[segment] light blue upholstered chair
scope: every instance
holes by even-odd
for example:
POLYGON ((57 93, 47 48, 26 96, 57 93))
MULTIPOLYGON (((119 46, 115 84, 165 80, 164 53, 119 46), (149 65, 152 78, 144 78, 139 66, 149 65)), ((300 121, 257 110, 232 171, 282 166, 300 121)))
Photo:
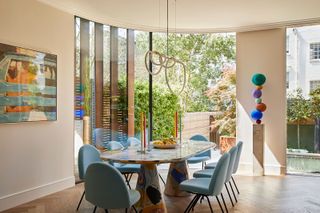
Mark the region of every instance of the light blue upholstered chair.
MULTIPOLYGON (((233 170, 233 174, 235 174, 237 172, 239 164, 240 158, 242 151, 243 142, 241 141, 239 141, 236 146, 238 147, 238 149, 235 161, 233 170)), ((214 163, 210 163, 205 166, 206 169, 214 169, 217 163, 218 162, 212 162, 214 163)), ((232 175, 231 178, 231 179, 236 189, 238 194, 240 194, 239 190, 233 177, 232 175)), ((205 175, 210 175, 210 170, 206 170, 201 173, 205 175)), ((196 176, 200 174, 195 174, 196 176)))
MULTIPOLYGON (((99 151, 93 146, 91 145, 84 145, 79 149, 78 158, 78 163, 79 177, 81 181, 85 181, 85 177, 86 171, 89 165, 95 162, 101 162, 100 155, 99 151)), ((79 208, 85 194, 85 191, 84 191, 79 202, 77 206, 77 212, 79 208)))
MULTIPOLYGON (((111 166, 112 165, 120 171, 124 176, 127 184, 131 190, 130 181, 134 173, 139 173, 140 171, 141 165, 139 164, 125 164, 113 162, 110 162, 111 166)), ((114 141, 109 141, 111 142, 106 143, 105 147, 110 150, 120 150, 124 148, 122 144, 120 142, 114 141)))
MULTIPOLYGON (((188 164, 191 164, 202 163, 202 167, 203 169, 206 161, 211 159, 211 150, 209 150, 204 152, 203 152, 192 157, 187 160, 188 164)), ((198 134, 191 137, 190 140, 199 141, 208 141, 207 138, 199 134, 198 134)))
MULTIPOLYGON (((236 197, 232 186, 230 181, 232 176, 234 166, 238 150, 238 148, 239 147, 235 146, 231 148, 228 153, 230 154, 230 159, 227 173, 225 182, 224 184, 231 202, 233 207, 234 205, 234 203, 231 196, 230 192, 228 188, 227 183, 229 183, 230 187, 236 202, 237 202, 237 198, 236 197)), ((214 169, 207 169, 198 171, 193 174, 193 177, 198 178, 208 178, 212 176, 216 169, 216 168, 214 169)))
POLYGON ((216 168, 210 178, 197 178, 184 181, 179 186, 181 190, 189 192, 195 194, 194 198, 192 200, 184 212, 190 212, 195 206, 200 198, 207 198, 207 199, 211 212, 213 212, 208 196, 215 196, 217 200, 221 210, 224 212, 218 196, 221 195, 224 205, 226 206, 225 202, 223 197, 222 190, 226 177, 229 165, 230 157, 230 153, 225 153, 219 160, 217 164, 216 168))
POLYGON ((133 205, 139 201, 140 197, 140 193, 136 190, 129 190, 126 184, 119 171, 112 166, 101 162, 93 163, 88 167, 85 177, 85 183, 86 199, 90 202, 95 205, 94 212, 95 212, 97 207, 104 208, 106 213, 109 209, 114 209, 125 208, 126 213, 132 206, 136 212, 137 212, 133 205))
MULTIPOLYGON (((240 140, 237 144, 237 146, 238 148, 236 157, 233 169, 233 174, 235 174, 237 172, 239 164, 240 158, 242 152, 243 142, 241 141, 240 140)), ((240 194, 239 190, 233 177, 232 175, 231 178, 235 187, 236 187, 237 193, 240 194)))

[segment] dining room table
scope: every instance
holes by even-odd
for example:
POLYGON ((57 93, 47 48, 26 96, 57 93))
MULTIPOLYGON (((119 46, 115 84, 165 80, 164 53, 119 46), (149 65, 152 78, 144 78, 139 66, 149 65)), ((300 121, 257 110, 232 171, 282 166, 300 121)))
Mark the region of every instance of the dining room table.
POLYGON ((138 177, 136 188, 140 193, 140 199, 136 206, 137 210, 144 213, 167 212, 166 206, 163 197, 159 182, 159 176, 157 168, 157 164, 170 163, 170 165, 167 176, 167 180, 165 186, 164 194, 168 196, 174 196, 178 197, 183 196, 189 196, 189 193, 179 189, 179 184, 183 181, 189 179, 188 166, 186 160, 189 158, 198 154, 216 147, 216 143, 205 141, 199 141, 185 140, 168 149, 166 147, 156 148, 151 145, 148 149, 141 151, 139 146, 129 147, 123 150, 113 151, 101 151, 101 160, 117 162, 128 164, 140 164, 141 168, 138 177))

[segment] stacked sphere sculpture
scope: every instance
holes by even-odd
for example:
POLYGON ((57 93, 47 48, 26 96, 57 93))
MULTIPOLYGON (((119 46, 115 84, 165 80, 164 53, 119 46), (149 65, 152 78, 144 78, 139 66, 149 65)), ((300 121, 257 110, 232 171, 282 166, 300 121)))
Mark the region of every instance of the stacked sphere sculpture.
POLYGON ((261 124, 261 120, 263 116, 263 112, 265 111, 267 107, 266 106, 262 101, 261 95, 262 97, 262 92, 263 84, 265 83, 266 79, 266 78, 263 74, 259 73, 257 73, 253 75, 251 81, 257 87, 253 90, 252 95, 255 99, 256 107, 251 113, 251 115, 252 119, 256 121, 257 124, 261 124))

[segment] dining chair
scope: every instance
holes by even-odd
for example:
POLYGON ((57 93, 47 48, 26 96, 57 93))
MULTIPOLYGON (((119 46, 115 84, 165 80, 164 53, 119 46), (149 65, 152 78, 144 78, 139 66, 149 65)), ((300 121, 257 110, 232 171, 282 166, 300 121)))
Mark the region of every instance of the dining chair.
MULTIPOLYGON (((233 172, 232 174, 235 174, 237 172, 239 164, 241 154, 242 150, 243 142, 241 141, 239 141, 236 146, 238 147, 238 149, 234 165, 233 172)), ((210 176, 211 172, 212 174, 212 169, 214 169, 217 163, 218 162, 213 162, 215 163, 210 163, 205 166, 205 169, 207 169, 202 171, 202 172, 194 174, 194 175, 199 177, 200 176, 210 176)), ((240 194, 239 190, 235 181, 232 175, 231 178, 231 179, 236 189, 238 194, 240 194)))
POLYGON ((97 207, 104 208, 106 213, 107 213, 109 209, 116 209, 125 208, 125 213, 132 208, 137 212, 134 206, 140 199, 140 193, 136 190, 132 190, 127 188, 126 184, 119 171, 111 165, 100 162, 96 162, 91 164, 88 168, 85 177, 85 183, 86 199, 94 205, 95 205, 93 212, 95 212, 97 207))
POLYGON ((187 207, 184 212, 190 212, 195 206, 199 200, 199 199, 206 198, 208 202, 211 212, 213 212, 209 198, 209 196, 215 196, 218 202, 220 208, 223 213, 225 213, 218 197, 220 194, 226 209, 226 205, 223 197, 222 190, 226 177, 228 169, 230 158, 230 153, 225 153, 219 160, 216 168, 210 178, 198 178, 186 180, 182 182, 179 186, 181 190, 186 191, 195 195, 187 207))
MULTIPOLYGON (((78 155, 78 163, 79 177, 81 181, 85 181, 85 176, 87 169, 89 165, 95 162, 101 162, 100 155, 100 153, 94 146, 86 144, 87 145, 83 145, 79 150, 78 155)), ((82 194, 81 198, 77 206, 77 210, 76 208, 77 212, 78 210, 85 194, 85 189, 82 194)))
MULTIPOLYGON (((210 150, 203 152, 187 159, 188 164, 191 164, 202 163, 202 169, 203 169, 206 163, 206 161, 211 159, 211 150, 210 150)), ((198 134, 196 134, 190 138, 190 140, 197 141, 208 141, 208 139, 202 135, 198 134)))
MULTIPOLYGON (((234 166, 236 157, 237 156, 238 148, 239 147, 235 146, 231 148, 228 153, 230 154, 230 159, 227 172, 226 178, 224 183, 226 190, 231 202, 232 206, 234 206, 234 203, 227 185, 228 182, 233 194, 235 200, 237 203, 237 199, 236 197, 232 186, 230 181, 232 176, 234 166)), ((214 173, 216 169, 216 168, 214 169, 206 169, 194 172, 193 177, 198 178, 207 178, 211 177, 214 173)))
MULTIPOLYGON (((130 182, 133 175, 133 174, 141 172, 140 171, 141 165, 139 164, 128 164, 118 163, 110 161, 110 164, 114 166, 117 169, 124 175, 126 183, 131 190, 130 182)), ((120 150, 124 149, 124 146, 119 142, 115 141, 111 141, 107 143, 106 142, 105 146, 108 150, 117 151, 115 150, 120 150)))
MULTIPOLYGON (((234 165, 232 174, 235 174, 237 172, 239 164, 241 154, 243 145, 243 142, 241 141, 239 141, 236 146, 238 147, 238 149, 234 165)), ((234 176, 231 176, 231 180, 232 180, 234 185, 236 189, 238 194, 240 194, 239 190, 235 181, 233 177, 234 176)))

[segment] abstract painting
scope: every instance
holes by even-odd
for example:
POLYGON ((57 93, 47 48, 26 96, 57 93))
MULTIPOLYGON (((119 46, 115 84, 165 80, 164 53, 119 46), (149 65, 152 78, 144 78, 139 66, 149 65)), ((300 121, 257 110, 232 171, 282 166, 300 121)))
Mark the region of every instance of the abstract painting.
POLYGON ((30 121, 52 121, 57 120, 57 56, 52 54, 32 50, 9 45, 0 43, 0 123, 12 123, 30 121))

